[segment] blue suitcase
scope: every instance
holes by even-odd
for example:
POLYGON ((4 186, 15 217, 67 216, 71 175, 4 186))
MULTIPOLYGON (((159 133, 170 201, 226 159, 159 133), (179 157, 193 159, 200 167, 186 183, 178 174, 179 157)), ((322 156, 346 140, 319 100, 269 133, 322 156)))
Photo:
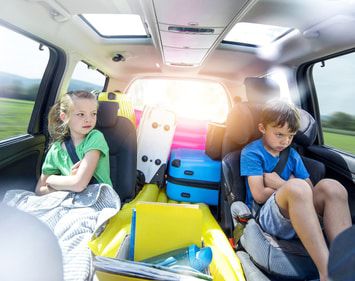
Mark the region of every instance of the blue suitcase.
POLYGON ((200 150, 180 148, 178 149, 173 149, 171 153, 168 170, 167 189, 167 194, 169 198, 178 201, 198 203, 205 203, 209 205, 218 205, 221 176, 221 161, 215 161, 205 154, 204 150, 200 150))

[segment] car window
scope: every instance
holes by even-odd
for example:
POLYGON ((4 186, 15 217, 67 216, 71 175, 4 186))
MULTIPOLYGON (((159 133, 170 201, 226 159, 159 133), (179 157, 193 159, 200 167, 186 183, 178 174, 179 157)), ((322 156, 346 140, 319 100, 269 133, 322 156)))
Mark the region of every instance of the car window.
POLYGON ((49 60, 50 55, 49 48, 31 39, 0 25, 0 118, 0 141, 28 133, 28 128, 34 105, 38 92, 39 86, 49 60))
POLYGON ((355 53, 348 54, 326 60, 315 64, 312 72, 318 100, 323 134, 324 144, 338 149, 348 153, 355 154, 355 112, 354 108, 355 98, 354 78, 355 68, 355 53))
POLYGON ((193 119, 210 121, 222 123, 226 120, 229 107, 229 103, 228 96, 224 88, 221 84, 212 81, 196 80, 168 79, 146 78, 135 80, 128 89, 127 93, 136 109, 143 109, 144 105, 156 105, 173 111, 179 116, 193 119))
POLYGON ((95 91, 101 92, 103 89, 105 84, 106 76, 97 70, 90 67, 85 63, 81 61, 77 63, 75 68, 69 84, 69 91, 81 90, 90 91, 88 92, 95 91))

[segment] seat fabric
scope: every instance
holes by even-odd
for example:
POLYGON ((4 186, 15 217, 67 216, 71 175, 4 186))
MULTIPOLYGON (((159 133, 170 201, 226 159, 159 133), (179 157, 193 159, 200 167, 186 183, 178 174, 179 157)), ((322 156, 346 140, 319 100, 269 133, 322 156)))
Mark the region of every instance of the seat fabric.
POLYGON ((133 124, 128 118, 116 115, 119 107, 118 103, 116 103, 105 101, 100 101, 97 118, 97 124, 96 128, 101 131, 104 135, 109 147, 110 159, 110 173, 113 187, 120 197, 121 201, 124 202, 128 201, 134 198, 135 192, 137 173, 137 139, 135 126, 133 124))

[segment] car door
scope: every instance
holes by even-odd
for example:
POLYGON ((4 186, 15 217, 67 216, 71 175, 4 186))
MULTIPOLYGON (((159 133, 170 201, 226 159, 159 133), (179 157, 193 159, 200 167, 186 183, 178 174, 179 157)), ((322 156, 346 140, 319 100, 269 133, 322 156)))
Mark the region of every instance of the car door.
POLYGON ((355 71, 355 52, 349 52, 336 55, 312 62, 301 67, 299 73, 299 81, 302 85, 306 85, 304 103, 308 110, 312 112, 318 123, 319 127, 318 142, 307 149, 312 158, 319 160, 326 165, 327 176, 339 180, 348 189, 350 207, 353 218, 355 218, 355 186, 354 182, 355 178, 355 111, 353 105, 355 101, 353 78, 355 71))
POLYGON ((49 103, 53 103, 62 67, 64 55, 53 47, 45 44, 18 30, 12 28, 4 22, 0 22, 0 149, 0 200, 6 191, 10 189, 19 189, 34 190, 37 179, 39 175, 46 145, 46 138, 44 134, 46 125, 46 118, 49 103))

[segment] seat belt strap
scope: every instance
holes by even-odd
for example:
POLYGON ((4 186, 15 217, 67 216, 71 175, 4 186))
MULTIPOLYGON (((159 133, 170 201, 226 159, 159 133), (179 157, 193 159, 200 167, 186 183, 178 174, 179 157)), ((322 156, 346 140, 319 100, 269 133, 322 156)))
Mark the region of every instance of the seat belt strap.
MULTIPOLYGON (((279 160, 272 172, 276 172, 280 177, 286 165, 289 155, 290 151, 290 147, 288 147, 280 153, 279 160)), ((256 209, 255 217, 257 221, 259 220, 259 216, 262 205, 257 203, 254 200, 254 204, 256 205, 252 206, 256 209)))
POLYGON ((75 147, 71 138, 72 137, 69 137, 65 139, 64 143, 68 153, 73 163, 74 164, 80 161, 79 156, 78 158, 77 154, 75 150, 75 147))
POLYGON ((273 172, 276 172, 280 177, 286 165, 289 155, 290 151, 290 147, 288 147, 280 153, 280 155, 279 160, 277 164, 273 170, 273 172))
MULTIPOLYGON (((75 150, 75 146, 74 145, 71 137, 67 137, 64 141, 65 146, 70 157, 73 163, 74 164, 80 161, 80 160, 75 150)), ((95 177, 92 177, 89 183, 90 184, 98 184, 98 182, 95 177)))

